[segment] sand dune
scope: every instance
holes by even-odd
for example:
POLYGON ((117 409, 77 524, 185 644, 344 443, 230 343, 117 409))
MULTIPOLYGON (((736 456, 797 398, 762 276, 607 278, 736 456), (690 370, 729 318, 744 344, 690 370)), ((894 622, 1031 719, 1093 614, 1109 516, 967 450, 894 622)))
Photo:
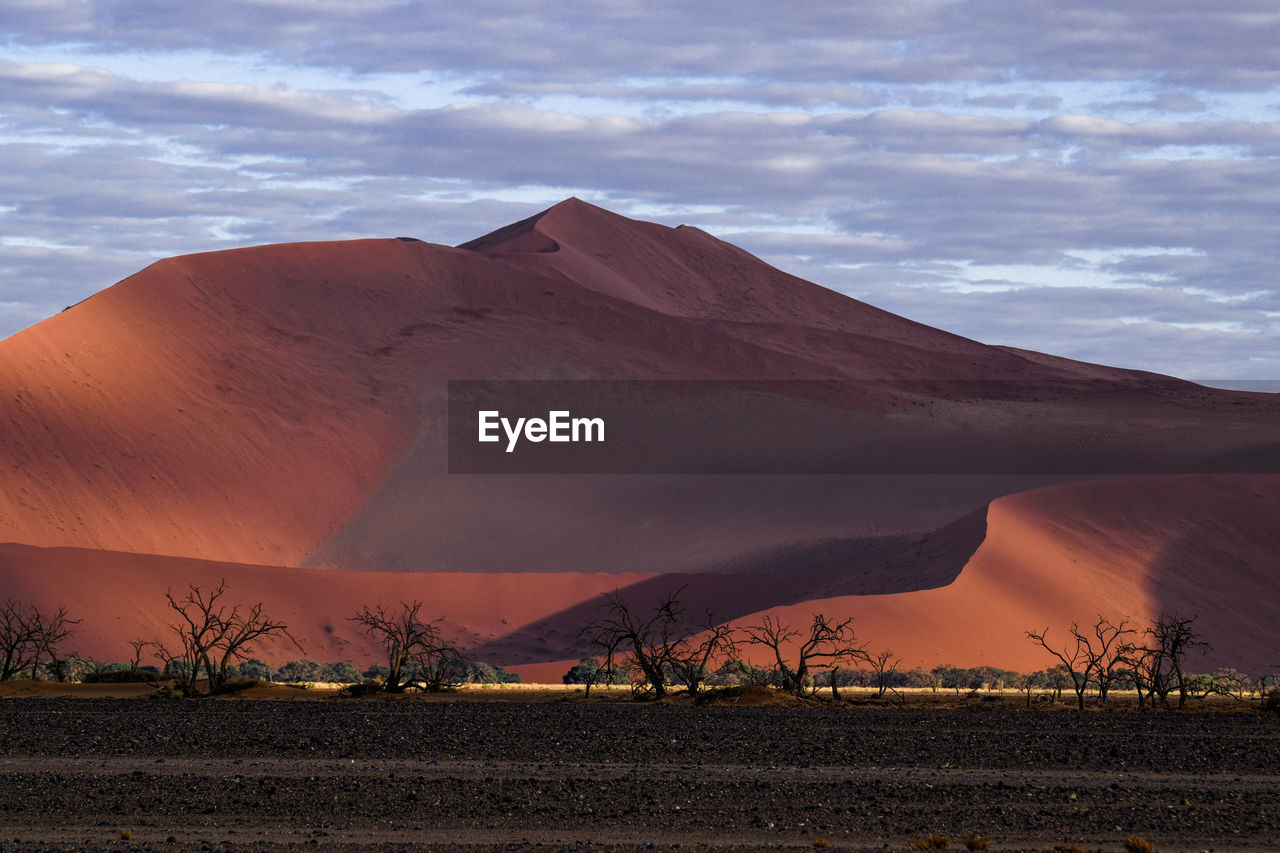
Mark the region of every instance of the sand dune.
POLYGON ((524 654, 560 655, 573 640, 563 625, 542 625, 543 618, 612 590, 644 582, 644 576, 596 574, 515 575, 460 573, 339 572, 69 548, 38 548, 20 545, 0 545, 0 580, 7 595, 49 610, 64 605, 71 617, 83 620, 68 647, 98 660, 124 660, 130 638, 170 642, 172 614, 164 595, 171 590, 181 599, 191 583, 207 591, 226 580, 226 604, 250 605, 261 601, 268 616, 286 623, 302 649, 282 639, 257 648, 258 657, 276 663, 304 657, 326 662, 344 660, 367 664, 383 659, 380 649, 349 618, 364 605, 395 608, 402 602, 422 601, 424 618, 442 618, 441 629, 451 640, 472 649, 518 630, 538 635, 524 654))
POLYGON ((795 572, 758 575, 554 573, 352 572, 247 565, 77 549, 0 545, 0 576, 8 593, 45 607, 63 605, 83 620, 73 644, 83 654, 103 659, 121 658, 130 638, 163 639, 168 635, 164 592, 193 582, 207 588, 225 578, 231 602, 263 601, 268 613, 287 622, 304 649, 278 642, 258 652, 275 663, 303 656, 321 660, 377 661, 380 652, 346 619, 361 605, 422 599, 425 613, 444 618, 445 631, 475 657, 517 667, 528 676, 558 678, 586 650, 578 634, 597 614, 601 594, 617 590, 640 611, 676 590, 692 617, 707 611, 738 624, 755 624, 766 612, 798 625, 818 611, 837 618, 854 617, 858 634, 876 648, 892 648, 908 666, 948 663, 1035 670, 1052 662, 1023 637, 1026 630, 1049 627, 1060 638, 1072 619, 1088 624, 1097 613, 1144 622, 1167 612, 1197 617, 1196 627, 1213 648, 1195 663, 1207 669, 1225 664, 1261 673, 1280 659, 1280 638, 1272 611, 1278 584, 1280 484, 1275 477, 1222 476, 1150 478, 1046 488, 995 500, 984 514, 910 546, 879 565, 941 566, 936 576, 907 579, 890 574, 872 587, 869 572, 795 572), (840 584, 859 583, 861 594, 840 594, 840 584))
MULTIPOLYGON (((436 600, 461 642, 500 663, 533 663, 575 654, 574 638, 601 591, 631 584, 648 596, 687 583, 693 609, 741 619, 774 606, 811 609, 811 602, 849 614, 912 661, 1031 663, 1020 631, 1102 609, 1139 616, 1194 603, 1224 652, 1262 665, 1276 634, 1251 604, 1277 594, 1274 479, 1249 473, 1280 470, 1280 404, 1270 396, 1217 391, 1172 379, 979 343, 913 322, 788 275, 699 230, 637 222, 574 199, 457 248, 404 239, 295 244, 187 256, 163 261, 0 344, 0 542, 0 592, 85 612, 84 651, 112 656, 126 639, 162 631, 164 588, 226 576, 234 588, 287 614, 316 658, 368 650, 341 622, 353 603, 371 596, 436 600), (839 428, 790 443, 782 473, 450 474, 446 425, 449 379, 770 380, 777 413, 761 430, 671 443, 687 462, 767 458, 801 422, 839 428), (839 477, 826 472, 851 460, 869 467, 839 477), (1181 476, 1095 481, 1117 472, 1181 476)), ((688 401, 689 410, 724 415, 713 397, 688 401)))
MULTIPOLYGON (((987 516, 987 534, 954 583, 939 588, 896 595, 843 597, 820 601, 823 611, 855 617, 859 632, 877 648, 893 648, 909 667, 945 661, 967 665, 985 664, 1030 671, 1054 662, 1022 637, 1025 631, 1051 627, 1050 636, 1062 639, 1071 620, 1091 625, 1097 614, 1145 622, 1171 612, 1196 617, 1196 628, 1213 648, 1194 664, 1205 670, 1228 665, 1252 672, 1269 672, 1280 658, 1280 632, 1276 630, 1272 605, 1280 588, 1280 478, 1273 477, 1170 477, 1053 487, 993 501, 987 516)), ((799 620, 819 604, 809 602, 772 612, 799 620)))

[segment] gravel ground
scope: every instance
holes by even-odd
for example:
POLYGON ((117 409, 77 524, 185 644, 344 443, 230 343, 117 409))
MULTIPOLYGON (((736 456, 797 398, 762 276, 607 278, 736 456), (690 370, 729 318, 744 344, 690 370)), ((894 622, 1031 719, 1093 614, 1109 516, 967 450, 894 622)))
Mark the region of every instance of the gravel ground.
POLYGON ((971 831, 987 836, 993 849, 1122 850, 1128 836, 1142 836, 1162 850, 1275 850, 1280 844, 1280 719, 1260 715, 1031 712, 1004 709, 705 707, 582 702, 190 701, 21 699, 0 702, 0 850, 110 849, 193 850, 360 849, 681 848, 754 849, 768 847, 910 849, 930 835, 945 836, 957 850, 971 831))

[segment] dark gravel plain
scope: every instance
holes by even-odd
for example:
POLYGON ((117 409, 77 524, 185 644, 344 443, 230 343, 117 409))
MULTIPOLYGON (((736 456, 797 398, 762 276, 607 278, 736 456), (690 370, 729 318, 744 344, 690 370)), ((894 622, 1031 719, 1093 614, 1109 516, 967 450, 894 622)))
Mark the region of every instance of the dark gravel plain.
POLYGON ((591 847, 598 849, 805 848, 912 849, 933 834, 960 851, 971 831, 987 837, 993 849, 1123 850, 1126 837, 1141 836, 1161 850, 1280 850, 1280 720, 1273 715, 1028 711, 986 705, 963 708, 706 707, 573 701, 177 701, 90 699, 0 699, 0 850, 137 849, 153 850, 418 849, 464 850, 591 847))

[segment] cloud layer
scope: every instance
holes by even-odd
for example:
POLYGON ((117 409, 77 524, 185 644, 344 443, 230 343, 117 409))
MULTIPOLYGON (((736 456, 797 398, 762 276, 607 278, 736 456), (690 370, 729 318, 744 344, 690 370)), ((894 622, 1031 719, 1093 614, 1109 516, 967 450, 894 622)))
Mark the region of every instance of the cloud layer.
POLYGON ((1280 377, 1280 240, 1280 16, 1269 3, 1234 3, 1224 12, 1203 3, 1078 3, 1045 7, 990 0, 822 4, 784 13, 769 4, 567 3, 473 4, 240 2, 186 8, 181 16, 159 3, 69 1, 1 4, 0 132, 0 335, 16 331, 165 255, 256 243, 402 234, 459 243, 573 193, 641 218, 700 225, 791 271, 903 314, 982 340, 1194 377, 1280 377))

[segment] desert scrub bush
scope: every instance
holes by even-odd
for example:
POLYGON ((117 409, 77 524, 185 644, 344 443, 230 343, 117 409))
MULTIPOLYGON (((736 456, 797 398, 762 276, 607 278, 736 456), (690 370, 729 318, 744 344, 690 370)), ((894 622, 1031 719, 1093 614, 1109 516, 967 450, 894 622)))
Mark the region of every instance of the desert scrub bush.
POLYGON ((920 849, 931 850, 937 850, 947 848, 950 842, 949 837, 930 833, 925 839, 914 842, 913 846, 920 849))
POLYGON ((363 675, 355 666, 346 662, 332 662, 321 666, 324 677, 317 680, 340 684, 355 684, 363 681, 363 675))
POLYGON ((184 698, 184 693, 171 684, 166 684, 148 695, 148 699, 161 700, 172 700, 184 698))
POLYGON ((384 686, 381 681, 374 679, 368 679, 361 682, 348 685, 341 691, 342 695, 357 697, 375 694, 383 691, 384 686))
POLYGON ((1262 703, 1262 707, 1263 711, 1271 713, 1280 713, 1280 687, 1276 687, 1271 689, 1266 693, 1262 703))
POLYGON ((1125 850, 1131 853, 1153 853, 1155 848, 1153 843, 1139 836, 1130 836, 1125 839, 1124 846, 1125 850))
POLYGON ((973 851, 986 850, 990 849, 990 841, 984 836, 975 831, 971 831, 963 842, 966 849, 973 851))
POLYGON ((467 683, 489 686, 508 683, 520 683, 520 676, 507 670, 501 666, 480 661, 465 661, 465 679, 467 683))
POLYGON ((221 692, 227 694, 234 693, 256 687, 264 686, 265 682, 256 679, 232 677, 223 686, 221 692))
POLYGON ((108 683, 112 684, 129 683, 143 683, 155 681, 159 673, 154 668, 133 670, 122 669, 100 672, 88 672, 80 679, 84 683, 108 683))
POLYGON ((309 659, 290 660, 275 671, 274 680, 284 683, 295 683, 329 681, 329 675, 321 664, 309 659))

